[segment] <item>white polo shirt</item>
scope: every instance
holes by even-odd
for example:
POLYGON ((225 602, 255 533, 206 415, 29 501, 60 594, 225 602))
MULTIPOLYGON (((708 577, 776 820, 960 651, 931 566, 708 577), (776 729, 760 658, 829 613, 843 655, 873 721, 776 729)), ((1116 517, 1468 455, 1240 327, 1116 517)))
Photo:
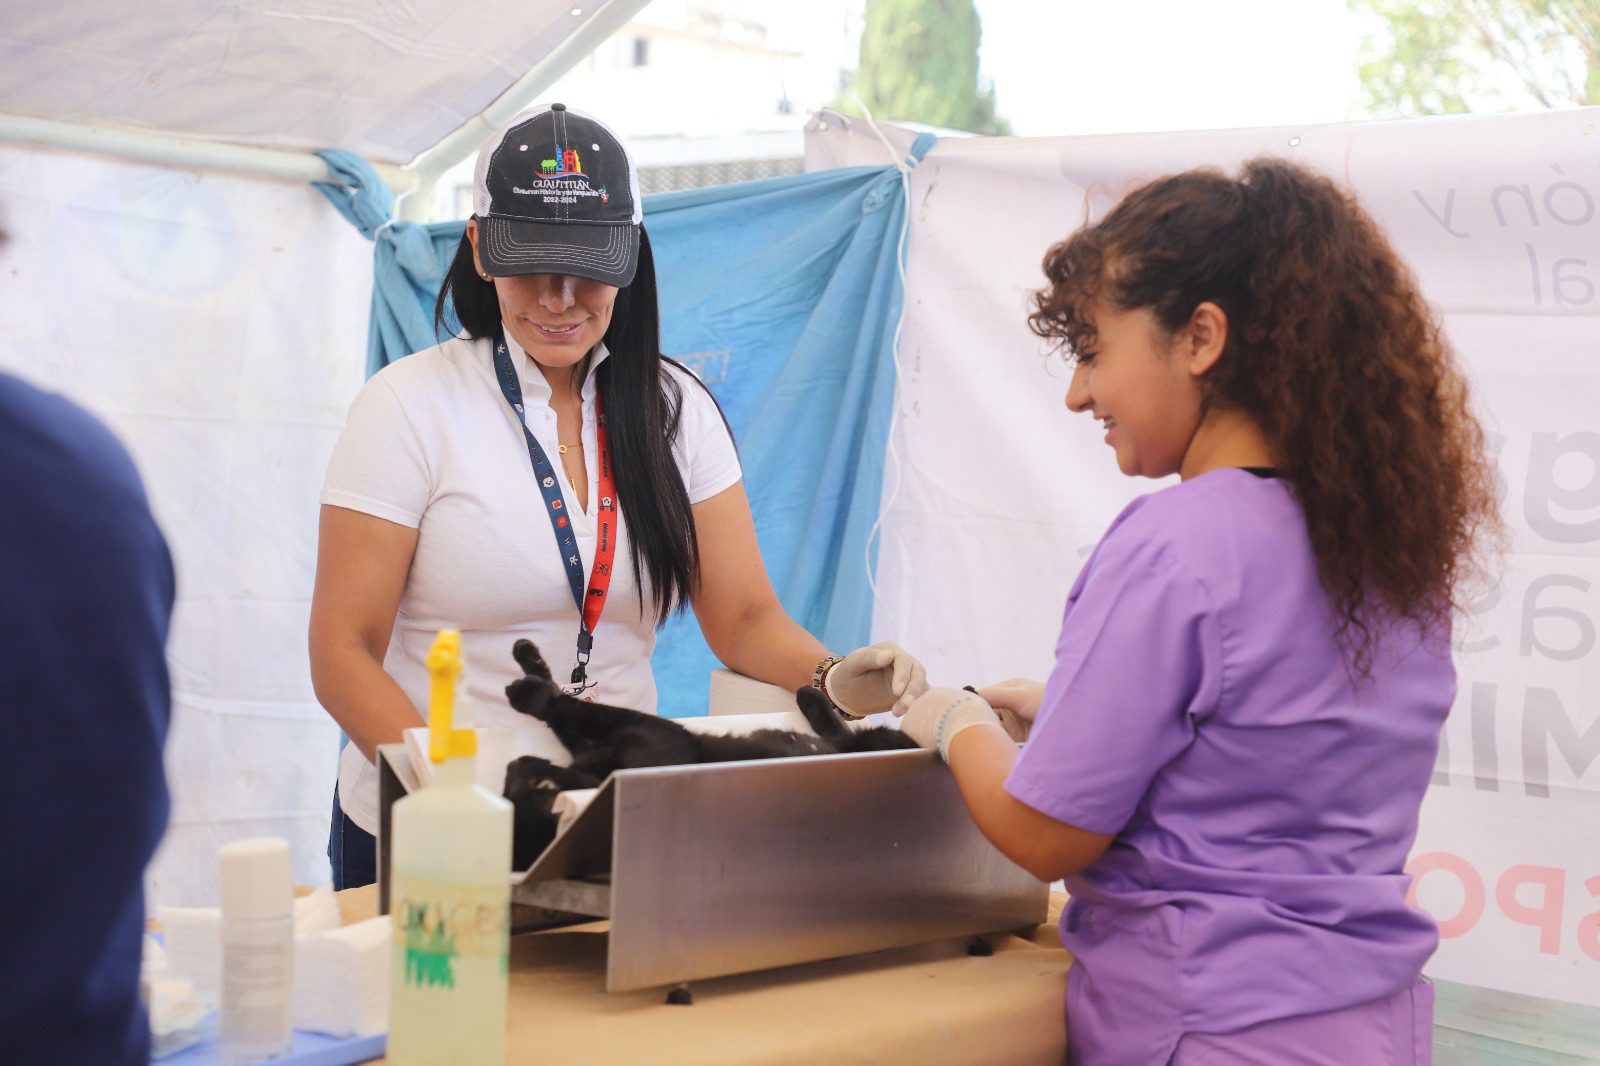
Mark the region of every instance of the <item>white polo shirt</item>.
MULTIPOLYGON (((564 763, 568 756, 546 726, 511 709, 503 692, 522 673, 510 654, 514 641, 525 636, 538 646, 560 682, 573 668, 579 617, 518 421, 494 380, 492 341, 454 339, 389 365, 369 380, 354 401, 330 463, 320 501, 416 528, 420 534, 383 666, 425 717, 428 706, 427 651, 441 628, 461 629, 465 682, 475 724, 535 728, 541 734, 533 750, 564 763)), ((608 703, 654 712, 657 695, 649 661, 655 642, 654 614, 633 579, 627 525, 621 521, 607 606, 596 628, 588 676, 598 684, 588 694, 608 703)), ((508 336, 507 345, 520 377, 528 428, 553 461, 587 574, 593 563, 598 502, 594 371, 610 353, 599 345, 582 390, 584 451, 589 479, 587 512, 577 511, 577 497, 557 456, 557 431, 549 385, 528 356, 508 336)), ((732 440, 712 398, 691 375, 673 366, 663 367, 678 380, 684 401, 673 452, 692 505, 736 485, 742 475, 732 440)), ((377 831, 377 771, 351 743, 340 756, 339 789, 342 810, 368 833, 377 831)))

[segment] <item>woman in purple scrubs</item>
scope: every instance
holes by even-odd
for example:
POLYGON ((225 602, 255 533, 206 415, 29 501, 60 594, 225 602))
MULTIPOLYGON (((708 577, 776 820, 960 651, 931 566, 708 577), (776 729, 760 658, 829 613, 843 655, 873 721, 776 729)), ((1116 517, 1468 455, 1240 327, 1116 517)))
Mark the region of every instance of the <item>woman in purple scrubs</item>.
POLYGON ((1438 939, 1432 919, 1406 905, 1405 862, 1455 686, 1450 619, 1484 536, 1498 532, 1493 476, 1463 378, 1415 282, 1369 217, 1333 182, 1283 161, 1256 160, 1237 178, 1195 170, 1140 187, 1103 219, 1050 249, 1030 325, 1075 360, 1067 408, 1097 418, 1124 474, 1182 480, 1133 502, 1112 524, 1071 589, 1049 681, 1011 681, 974 694, 935 688, 910 707, 904 728, 947 760, 976 822, 999 849, 1045 881, 1064 878, 1072 897, 1060 929, 1074 958, 1067 990, 1069 1040, 1075 1066, 1420 1064, 1431 1061, 1431 989, 1419 976, 1438 939))

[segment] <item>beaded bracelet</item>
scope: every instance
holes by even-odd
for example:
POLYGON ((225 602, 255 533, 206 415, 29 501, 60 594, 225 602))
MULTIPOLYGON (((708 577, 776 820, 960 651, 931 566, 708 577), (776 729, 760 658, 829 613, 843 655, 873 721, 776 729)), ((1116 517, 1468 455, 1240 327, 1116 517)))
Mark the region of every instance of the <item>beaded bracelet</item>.
POLYGON ((840 706, 827 691, 826 684, 826 676, 832 667, 843 661, 843 657, 835 655, 829 655, 819 662, 814 671, 812 682, 812 687, 820 691, 838 717, 847 722, 860 721, 862 716, 852 714, 840 706))
POLYGON ((935 732, 935 749, 940 759, 948 764, 949 756, 945 731, 949 717, 956 708, 967 702, 965 692, 953 701, 940 715, 935 732))

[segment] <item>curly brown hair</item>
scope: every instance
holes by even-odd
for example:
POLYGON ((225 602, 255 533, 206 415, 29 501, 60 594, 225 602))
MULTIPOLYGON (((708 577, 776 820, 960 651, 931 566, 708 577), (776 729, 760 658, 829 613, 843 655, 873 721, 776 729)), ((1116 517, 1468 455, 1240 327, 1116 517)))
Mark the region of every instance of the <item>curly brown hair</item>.
POLYGON ((1430 627, 1448 625, 1451 610, 1462 605, 1467 578, 1482 574, 1480 550, 1500 536, 1494 477, 1481 426, 1470 409, 1467 382, 1416 282, 1371 217, 1333 181, 1282 159, 1262 158, 1246 163, 1237 181, 1214 169, 1194 170, 1150 182, 1127 196, 1101 221, 1080 230, 1048 250, 1042 266, 1050 284, 1036 293, 1029 328, 1061 346, 1070 358, 1093 348, 1096 333, 1090 305, 1098 297, 1117 310, 1149 309, 1168 333, 1181 328, 1202 301, 1213 301, 1228 317, 1223 355, 1201 381, 1204 407, 1239 410, 1258 423, 1304 512, 1321 582, 1335 610, 1336 634, 1358 676, 1370 679, 1375 636, 1384 618, 1406 617, 1430 627))

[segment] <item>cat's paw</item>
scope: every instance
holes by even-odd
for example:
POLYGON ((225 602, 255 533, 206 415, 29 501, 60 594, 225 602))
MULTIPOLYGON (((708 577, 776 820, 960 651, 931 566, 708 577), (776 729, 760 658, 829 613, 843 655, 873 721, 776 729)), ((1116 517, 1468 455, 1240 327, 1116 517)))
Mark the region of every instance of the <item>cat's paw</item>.
POLYGON ((556 790, 560 788, 551 780, 560 768, 543 757, 527 755, 519 757, 508 764, 503 794, 509 798, 528 790, 556 790))
POLYGON ((503 793, 510 800, 538 795, 545 801, 543 805, 547 810, 556 792, 574 789, 594 788, 600 784, 599 779, 572 767, 560 766, 543 757, 530 755, 520 757, 508 764, 503 793))
POLYGON ((514 658, 525 674, 554 684, 553 676, 548 665, 542 657, 536 645, 523 637, 515 642, 512 651, 514 658))
POLYGON ((511 707, 521 713, 543 720, 544 714, 556 692, 551 681, 530 676, 525 676, 510 683, 506 688, 506 696, 511 707))

